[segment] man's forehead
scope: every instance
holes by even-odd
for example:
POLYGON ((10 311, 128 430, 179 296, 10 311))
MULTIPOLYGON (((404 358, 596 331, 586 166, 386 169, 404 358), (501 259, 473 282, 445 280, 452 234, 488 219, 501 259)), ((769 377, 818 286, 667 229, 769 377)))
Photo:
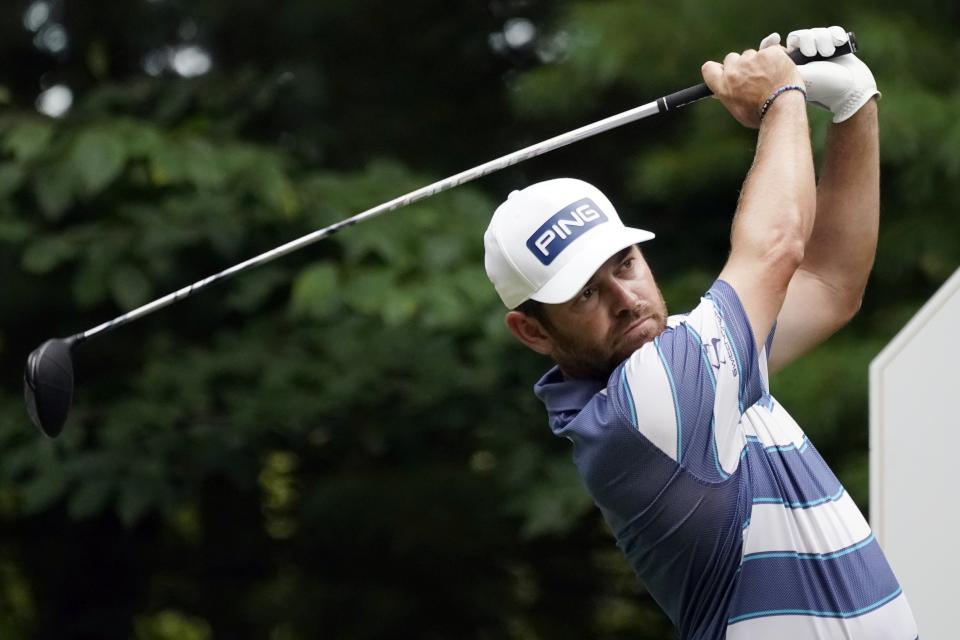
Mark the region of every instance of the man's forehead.
MULTIPOLYGON (((585 284, 581 287, 581 291, 593 285, 603 271, 609 269, 613 268, 632 254, 635 257, 643 260, 643 256, 638 245, 630 245, 612 256, 599 267, 585 284)), ((562 306, 570 304, 574 301, 572 300, 556 306, 562 306)))
POLYGON ((642 253, 637 245, 632 245, 623 249, 612 256, 594 272, 587 284, 590 284, 604 269, 609 268, 615 265, 628 257, 631 253, 635 253, 635 255, 642 258, 642 253))
POLYGON ((631 245, 614 254, 603 266, 607 266, 622 260, 632 253, 640 254, 640 248, 636 245, 631 245))

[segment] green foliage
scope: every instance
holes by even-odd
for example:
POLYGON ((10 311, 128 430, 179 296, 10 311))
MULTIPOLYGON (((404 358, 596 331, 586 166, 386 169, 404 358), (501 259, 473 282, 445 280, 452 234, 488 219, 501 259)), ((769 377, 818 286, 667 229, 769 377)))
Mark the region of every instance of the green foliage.
POLYGON ((593 503, 584 491, 578 473, 568 459, 544 459, 542 452, 533 446, 523 446, 509 454, 503 464, 504 480, 512 487, 517 488, 508 503, 512 511, 524 521, 520 532, 527 538, 535 538, 547 534, 566 534, 573 528, 581 517, 592 509, 593 503))
POLYGON ((165 610, 153 615, 139 617, 135 624, 135 640, 209 640, 213 637, 208 623, 202 619, 184 615, 180 612, 169 610, 165 610))
MULTIPOLYGON (((881 88, 884 220, 877 263, 862 313, 841 335, 773 379, 774 394, 792 411, 860 504, 866 506, 866 365, 959 261, 960 105, 952 61, 959 47, 941 7, 925 2, 902 9, 866 3, 744 6, 686 1, 660 5, 614 0, 524 4, 540 31, 531 53, 515 66, 489 52, 488 36, 513 15, 503 2, 484 12, 428 0, 397 9, 385 0, 356 3, 234 3, 228 13, 209 3, 107 3, 97 0, 67 18, 72 54, 38 59, 9 7, 0 49, 33 63, 12 66, 0 92, 0 262, 2 269, 0 440, 0 633, 5 637, 241 638, 382 637, 463 638, 667 638, 670 625, 630 572, 575 475, 567 443, 552 437, 531 386, 547 364, 516 344, 503 328, 502 309, 483 273, 481 233, 502 193, 544 175, 577 175, 603 183, 627 219, 657 231, 658 240, 644 246, 672 311, 693 306, 725 260, 730 219, 754 140, 710 102, 620 130, 354 227, 76 350, 77 395, 66 430, 57 440, 42 439, 29 424, 23 408, 20 367, 31 348, 51 335, 69 335, 299 236, 514 148, 699 81, 702 60, 756 44, 768 31, 824 22, 855 28, 881 88), (215 60, 213 73, 193 80, 145 76, 139 61, 193 21, 215 60), (39 67, 59 64, 77 94, 69 116, 53 120, 32 112, 39 67), (542 50, 550 64, 530 64, 542 50)), ((814 113, 814 137, 821 150, 827 118, 814 113)))
POLYGON ((28 583, 18 562, 5 552, 0 557, 0 627, 5 637, 14 640, 25 639, 31 637, 29 633, 34 624, 37 613, 37 608, 28 583))
POLYGON ((93 129, 84 131, 72 145, 70 162, 75 167, 74 171, 84 194, 92 195, 101 191, 120 173, 126 162, 124 146, 118 136, 114 135, 107 131, 93 129))

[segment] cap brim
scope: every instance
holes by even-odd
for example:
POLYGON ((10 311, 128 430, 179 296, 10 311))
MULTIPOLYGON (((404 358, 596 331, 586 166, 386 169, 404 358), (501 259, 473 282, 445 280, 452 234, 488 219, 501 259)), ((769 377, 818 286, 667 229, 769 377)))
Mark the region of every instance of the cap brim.
POLYGON ((549 304, 557 304, 567 302, 577 295, 595 273, 607 260, 618 252, 634 244, 641 243, 654 238, 655 234, 645 230, 629 227, 611 226, 609 231, 597 234, 590 241, 590 246, 584 246, 578 254, 537 291, 530 295, 530 299, 549 304))

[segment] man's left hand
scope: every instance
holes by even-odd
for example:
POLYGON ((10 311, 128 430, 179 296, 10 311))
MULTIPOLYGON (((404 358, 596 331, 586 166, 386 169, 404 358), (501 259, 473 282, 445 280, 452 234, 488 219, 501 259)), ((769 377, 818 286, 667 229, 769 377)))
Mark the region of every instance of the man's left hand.
MULTIPOLYGON (((872 97, 880 95, 873 75, 868 67, 853 54, 846 54, 827 61, 819 61, 797 66, 806 86, 807 100, 833 112, 833 123, 844 122, 855 113, 872 97)), ((825 56, 832 55, 837 47, 847 43, 847 33, 842 27, 834 26, 829 28, 817 28, 792 31, 787 38, 786 47, 788 52, 798 49, 806 56, 820 55, 825 56)), ((760 49, 780 44, 781 39, 779 33, 772 33, 760 42, 760 49)))

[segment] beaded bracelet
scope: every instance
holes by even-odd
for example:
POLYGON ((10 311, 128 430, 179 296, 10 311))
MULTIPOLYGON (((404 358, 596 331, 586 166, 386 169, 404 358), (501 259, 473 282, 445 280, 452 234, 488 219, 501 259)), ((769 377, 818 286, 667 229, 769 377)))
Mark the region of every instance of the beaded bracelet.
POLYGON ((760 109, 760 120, 762 120, 775 99, 784 93, 791 90, 796 90, 801 92, 806 98, 806 92, 803 86, 796 84, 787 84, 776 89, 766 100, 760 109))

